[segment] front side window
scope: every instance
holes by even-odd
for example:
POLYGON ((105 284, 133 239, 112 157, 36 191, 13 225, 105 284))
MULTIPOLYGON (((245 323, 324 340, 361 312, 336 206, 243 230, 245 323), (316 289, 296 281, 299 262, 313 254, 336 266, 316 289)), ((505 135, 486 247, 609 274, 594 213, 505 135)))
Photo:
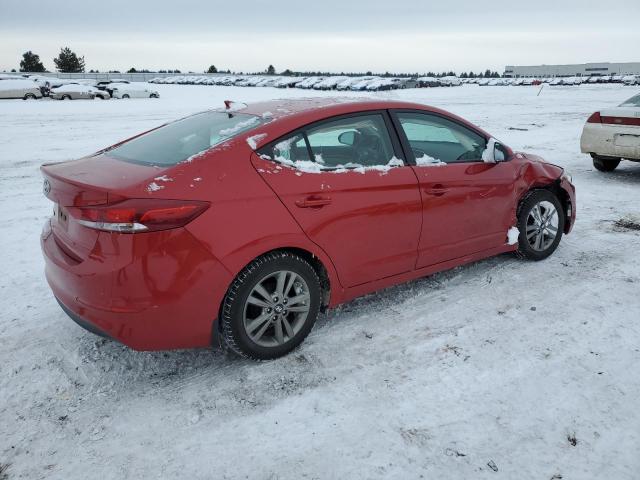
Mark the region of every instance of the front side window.
POLYGON ((482 161, 482 156, 487 144, 486 139, 481 135, 457 123, 436 115, 417 113, 400 113, 396 114, 416 159, 417 165, 436 162, 452 163, 459 162, 482 161))
POLYGON ((259 116, 211 111, 194 115, 171 123, 126 142, 108 151, 108 155, 118 159, 149 165, 168 166, 175 165, 209 149, 239 134, 257 127, 265 121, 259 116))

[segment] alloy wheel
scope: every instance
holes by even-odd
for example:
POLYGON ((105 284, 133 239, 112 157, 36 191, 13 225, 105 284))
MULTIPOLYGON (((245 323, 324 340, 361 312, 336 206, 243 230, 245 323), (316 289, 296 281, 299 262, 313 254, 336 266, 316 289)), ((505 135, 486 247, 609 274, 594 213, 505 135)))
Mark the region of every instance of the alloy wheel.
POLYGON ((255 343, 264 347, 270 347, 282 345, 290 340, 301 330, 305 323, 310 309, 310 298, 309 288, 305 280, 295 272, 283 270, 271 273, 260 280, 252 289, 245 303, 243 317, 243 326, 248 337, 255 343))
POLYGON ((535 250, 540 252, 544 251, 552 245, 558 233, 559 219, 557 210, 551 202, 545 200, 535 204, 528 214, 526 225, 526 239, 530 246, 535 250))

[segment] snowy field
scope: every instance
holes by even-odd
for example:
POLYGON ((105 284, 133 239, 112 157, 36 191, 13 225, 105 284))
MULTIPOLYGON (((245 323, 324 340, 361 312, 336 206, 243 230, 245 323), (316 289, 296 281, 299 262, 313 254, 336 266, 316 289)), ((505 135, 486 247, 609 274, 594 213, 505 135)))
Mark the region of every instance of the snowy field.
POLYGON ((466 87, 398 91, 374 94, 379 97, 411 100, 438 106, 472 120, 514 148, 539 154, 571 171, 578 194, 578 224, 550 259, 536 264, 505 255, 370 295, 323 315, 302 347, 284 359, 257 364, 208 350, 142 354, 84 332, 63 314, 46 285, 39 245, 40 230, 52 208, 41 192, 40 163, 76 158, 173 118, 223 104, 224 99, 251 101, 288 96, 325 95, 321 92, 254 88, 157 85, 161 99, 96 101, 0 101, 0 464, 9 464, 7 478, 101 479, 176 478, 201 479, 485 479, 632 479, 640 476, 640 232, 615 225, 626 214, 640 214, 640 164, 624 163, 612 174, 598 173, 579 151, 579 134, 588 115, 599 107, 614 106, 637 92, 637 88, 608 85, 544 88, 538 97, 538 87, 466 87))

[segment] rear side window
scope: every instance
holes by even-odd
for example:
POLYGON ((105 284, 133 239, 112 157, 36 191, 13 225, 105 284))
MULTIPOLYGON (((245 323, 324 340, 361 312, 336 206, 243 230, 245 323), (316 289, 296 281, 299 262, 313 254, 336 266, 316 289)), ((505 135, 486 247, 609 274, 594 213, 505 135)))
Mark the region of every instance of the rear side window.
POLYGON ((215 146, 239 134, 257 127, 265 121, 261 117, 244 114, 217 112, 204 112, 171 123, 129 141, 108 151, 109 156, 119 159, 136 163, 163 166, 170 166, 186 160, 215 146))
POLYGON ((259 153, 265 157, 287 164, 301 163, 294 166, 316 171, 348 168, 387 166, 401 166, 403 161, 395 159, 393 145, 383 117, 379 114, 362 114, 318 123, 263 148, 259 153))

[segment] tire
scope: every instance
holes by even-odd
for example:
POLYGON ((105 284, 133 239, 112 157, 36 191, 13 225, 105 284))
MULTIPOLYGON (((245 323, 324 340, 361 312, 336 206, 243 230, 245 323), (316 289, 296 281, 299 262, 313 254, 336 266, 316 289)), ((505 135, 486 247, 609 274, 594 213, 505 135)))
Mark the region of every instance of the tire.
POLYGON ((231 285, 224 300, 221 315, 221 323, 222 337, 230 349, 241 356, 257 360, 275 359, 288 353, 298 346, 306 338, 316 321, 320 307, 321 291, 320 281, 315 270, 306 260, 292 252, 276 251, 262 256, 253 261, 240 272, 231 285))
POLYGON ((23 100, 34 100, 38 98, 32 93, 27 93, 23 98, 23 100))
POLYGON ((72 100, 72 97, 68 95, 63 95, 61 98, 61 100, 72 100))
POLYGON ((557 196, 548 190, 538 189, 530 192, 521 202, 518 213, 518 228, 520 232, 518 242, 518 255, 524 258, 537 261, 547 258, 557 249, 563 235, 565 222, 564 210, 557 196))
POLYGON ((620 163, 621 159, 609 158, 604 158, 596 156, 593 156, 593 164, 596 170, 603 172, 612 172, 617 168, 620 163))
POLYGON ((122 99, 128 99, 130 98, 129 94, 124 94, 123 96, 122 94, 122 99))

